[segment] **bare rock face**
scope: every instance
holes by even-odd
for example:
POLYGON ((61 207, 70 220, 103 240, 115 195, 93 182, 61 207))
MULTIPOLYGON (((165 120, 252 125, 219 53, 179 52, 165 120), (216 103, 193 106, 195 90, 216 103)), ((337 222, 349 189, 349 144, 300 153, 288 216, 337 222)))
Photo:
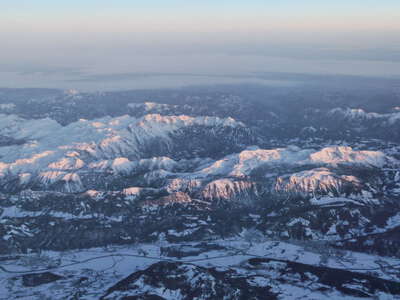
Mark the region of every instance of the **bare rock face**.
POLYGON ((301 195, 326 194, 330 193, 337 194, 341 194, 350 191, 355 194, 361 192, 362 185, 359 179, 353 176, 338 175, 325 168, 319 168, 295 173, 287 176, 281 176, 276 180, 275 190, 280 193, 296 194, 301 195))
POLYGON ((249 199, 254 198, 257 194, 257 187, 255 183, 250 181, 235 181, 228 179, 220 179, 211 182, 204 187, 202 194, 203 199, 211 201, 232 200, 249 199))

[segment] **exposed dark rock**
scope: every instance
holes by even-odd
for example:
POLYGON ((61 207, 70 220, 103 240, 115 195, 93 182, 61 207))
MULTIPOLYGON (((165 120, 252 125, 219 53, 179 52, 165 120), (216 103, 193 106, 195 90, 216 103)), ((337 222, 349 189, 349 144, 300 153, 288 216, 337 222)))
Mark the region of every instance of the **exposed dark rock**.
POLYGON ((32 287, 36 286, 53 282, 64 278, 65 277, 49 272, 45 272, 43 273, 36 273, 26 274, 22 275, 22 282, 24 286, 28 287, 32 287))
POLYGON ((152 265, 145 270, 136 272, 119 282, 108 290, 102 299, 162 299, 163 294, 182 299, 221 299, 225 298, 242 300, 247 299, 277 299, 275 294, 270 291, 270 286, 261 287, 252 285, 248 282, 246 277, 239 274, 232 270, 224 271, 220 271, 213 268, 206 268, 190 264, 166 262, 159 262, 152 265), (156 294, 158 289, 160 294, 156 294))
POLYGON ((278 271, 283 280, 289 276, 295 274, 299 275, 303 282, 310 280, 312 276, 310 274, 314 275, 319 283, 332 287, 345 294, 352 295, 358 297, 370 297, 379 291, 395 295, 400 295, 400 282, 393 281, 380 278, 357 272, 357 270, 353 271, 349 270, 324 267, 310 265, 296 262, 272 259, 256 258, 248 260, 249 265, 264 270, 278 269, 278 271), (276 267, 276 262, 279 263, 279 268, 276 267))

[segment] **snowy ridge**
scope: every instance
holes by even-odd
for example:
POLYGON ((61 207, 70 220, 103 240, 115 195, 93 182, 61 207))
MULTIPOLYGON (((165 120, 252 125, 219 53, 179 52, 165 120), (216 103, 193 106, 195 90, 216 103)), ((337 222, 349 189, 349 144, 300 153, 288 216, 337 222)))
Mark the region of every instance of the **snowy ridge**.
POLYGON ((230 200, 240 198, 249 200, 250 199, 258 194, 256 184, 252 182, 244 181, 234 181, 227 179, 220 179, 211 182, 204 187, 202 194, 203 199, 208 200, 218 200, 216 201, 225 200, 230 200))
POLYGON ((0 135, 32 141, 22 147, 13 146, 0 148, 0 155, 9 162, 21 158, 26 158, 47 150, 56 148, 66 154, 66 150, 75 151, 78 155, 83 153, 98 157, 114 156, 119 152, 126 152, 130 154, 140 154, 140 145, 144 144, 153 138, 168 139, 169 134, 183 127, 196 125, 200 126, 245 127, 242 123, 238 122, 231 118, 221 119, 217 117, 208 117, 168 116, 163 116, 157 115, 147 115, 138 119, 126 115, 114 118, 106 117, 92 121, 82 120, 63 127, 51 119, 31 120, 26 120, 13 115, 0 115, 0 135))
POLYGON ((312 153, 312 150, 302 150, 297 147, 293 147, 268 150, 260 149, 256 147, 253 147, 248 150, 243 151, 237 154, 230 155, 214 163, 200 171, 199 174, 208 175, 219 175, 234 176, 238 177, 250 175, 251 172, 263 166, 272 165, 286 165, 284 164, 294 165, 306 160, 308 156, 312 153))
POLYGON ((245 126, 231 118, 222 119, 215 117, 202 117, 147 115, 138 119, 127 116, 113 118, 107 117, 93 121, 81 120, 63 127, 51 119, 33 120, 26 120, 13 115, 1 115, 0 122, 0 135, 21 139, 28 141, 23 145, 13 145, 0 147, 0 178, 6 180, 21 176, 21 183, 27 184, 32 175, 40 174, 41 184, 52 184, 59 181, 76 183, 76 187, 80 186, 79 175, 69 175, 65 177, 67 172, 72 174, 79 171, 111 169, 116 174, 127 174, 136 168, 171 170, 175 165, 174 161, 166 157, 162 158, 140 159, 149 143, 154 141, 168 145, 170 141, 170 134, 182 128, 190 126, 220 127, 241 127, 245 126))
POLYGON ((202 181, 197 179, 177 178, 173 178, 175 179, 170 180, 166 188, 168 192, 173 193, 171 192, 176 192, 180 191, 192 193, 200 189, 202 185, 202 181))
POLYGON ((360 151, 354 150, 350 147, 336 146, 323 148, 319 152, 312 149, 301 149, 297 147, 292 147, 268 150, 258 149, 259 148, 242 151, 241 153, 228 156, 211 164, 197 173, 199 176, 210 175, 220 175, 240 177, 251 175, 252 172, 264 168, 264 174, 270 168, 284 165, 291 166, 320 165, 327 166, 336 166, 339 164, 347 164, 355 166, 372 167, 382 167, 389 162, 393 160, 380 151, 360 151))
MULTIPOLYGON (((64 127, 51 120, 26 120, 10 115, 0 125, 0 134, 21 138, 28 141, 23 145, 0 146, 0 182, 4 190, 19 190, 28 188, 59 191, 69 193, 76 193, 91 189, 97 189, 115 176, 132 176, 143 173, 142 180, 149 185, 164 189, 169 193, 183 192, 196 195, 201 198, 215 200, 242 197, 252 197, 258 193, 252 181, 242 180, 250 176, 257 176, 265 179, 281 175, 275 183, 275 191, 291 193, 311 194, 316 191, 326 193, 330 191, 340 193, 349 189, 359 193, 361 184, 357 178, 343 175, 339 176, 330 170, 315 169, 319 167, 333 168, 344 165, 381 168, 394 160, 379 151, 358 151, 350 147, 336 146, 327 147, 320 150, 310 149, 302 149, 296 146, 290 146, 286 148, 262 149, 252 146, 238 153, 228 155, 216 161, 206 158, 176 161, 166 156, 147 158, 143 158, 148 150, 161 144, 166 150, 172 146, 171 134, 185 128, 192 126, 205 126, 211 129, 223 127, 241 127, 245 125, 230 118, 174 116, 146 115, 139 119, 125 116, 115 118, 107 117, 91 121, 81 120, 64 127), (282 176, 282 169, 301 168, 310 169, 311 166, 313 170, 282 176), (7 121, 16 126, 6 126, 7 121)), ((129 187, 128 181, 123 184, 119 189, 129 187)))
POLYGON ((171 110, 179 108, 179 105, 173 105, 160 103, 150 102, 146 101, 148 102, 140 103, 130 103, 127 105, 129 109, 132 109, 133 111, 138 110, 142 110, 147 113, 153 113, 155 112, 160 113, 166 110, 171 110))
POLYGON ((29 120, 23 119, 17 116, 12 114, 10 115, 0 114, 0 135, 10 137, 17 139, 26 140, 30 140, 41 139, 56 132, 63 127, 55 121, 49 118, 37 120, 29 120))
POLYGON ((383 167, 389 160, 387 156, 383 153, 379 151, 354 151, 351 147, 339 146, 335 146, 322 149, 322 150, 317 152, 310 155, 310 161, 316 163, 326 164, 330 165, 345 164, 358 165, 378 167, 383 167))
POLYGON ((340 176, 325 168, 319 168, 295 173, 285 177, 283 176, 279 177, 275 186, 275 190, 279 192, 299 193, 300 194, 327 193, 332 192, 340 194, 346 190, 346 188, 354 193, 358 191, 359 192, 361 188, 361 184, 360 180, 353 176, 348 176, 344 175, 340 176))
POLYGON ((332 116, 339 115, 348 120, 357 120, 361 121, 372 120, 380 120, 384 121, 387 125, 392 125, 398 121, 400 120, 400 113, 398 112, 383 114, 372 112, 366 112, 362 109, 342 108, 336 108, 329 111, 327 115, 332 116))
POLYGON ((142 159, 131 161, 125 157, 118 157, 112 160, 102 160, 94 162, 89 164, 88 168, 97 171, 105 172, 106 171, 111 172, 114 174, 126 175, 130 174, 134 172, 158 170, 162 169, 170 171, 174 169, 178 164, 178 163, 170 158, 166 157, 155 157, 147 159, 142 159))
POLYGON ((0 111, 5 112, 10 112, 14 110, 16 106, 15 104, 11 103, 3 103, 1 104, 0 105, 0 111))

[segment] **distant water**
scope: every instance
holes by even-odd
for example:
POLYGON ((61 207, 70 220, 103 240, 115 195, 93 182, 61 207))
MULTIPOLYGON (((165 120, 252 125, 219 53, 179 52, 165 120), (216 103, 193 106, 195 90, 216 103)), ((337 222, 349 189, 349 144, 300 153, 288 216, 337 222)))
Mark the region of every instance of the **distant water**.
POLYGON ((255 84, 279 86, 291 86, 302 82, 305 76, 316 76, 320 74, 347 76, 380 77, 387 78, 400 77, 400 62, 376 61, 312 59, 299 59, 250 55, 214 55, 149 56, 131 55, 107 57, 93 57, 91 62, 87 61, 70 62, 66 59, 53 62, 33 64, 24 63, 0 62, 0 87, 27 88, 46 88, 77 89, 81 91, 104 91, 142 89, 175 88, 190 86, 229 84, 255 84), (261 74, 269 73, 286 73, 297 74, 300 76, 265 76, 261 74))
POLYGON ((93 74, 89 75, 83 74, 76 74, 56 72, 32 72, 28 73, 14 72, 0 72, 0 87, 15 88, 49 88, 72 89, 77 89, 81 91, 104 91, 123 90, 146 89, 169 88, 176 88, 192 86, 228 84, 255 84, 279 86, 291 86, 296 84, 296 81, 286 80, 263 79, 253 75, 211 75, 207 74, 153 73, 135 73, 93 74))

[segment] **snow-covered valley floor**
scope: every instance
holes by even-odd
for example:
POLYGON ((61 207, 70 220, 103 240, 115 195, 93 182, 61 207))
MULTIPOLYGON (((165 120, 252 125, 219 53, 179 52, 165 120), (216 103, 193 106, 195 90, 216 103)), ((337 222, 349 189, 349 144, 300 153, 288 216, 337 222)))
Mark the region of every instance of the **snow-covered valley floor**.
MULTIPOLYGON (((324 299, 329 297, 333 299, 360 299, 354 296, 343 294, 334 288, 322 289, 307 286, 307 282, 288 280, 282 281, 281 276, 271 269, 259 270, 251 270, 245 265, 248 260, 254 258, 266 258, 274 260, 290 261, 313 266, 340 269, 369 275, 394 282, 400 283, 400 259, 389 258, 348 251, 341 251, 333 254, 317 245, 304 247, 299 243, 266 240, 250 243, 240 237, 236 238, 198 243, 173 244, 163 241, 156 244, 137 244, 129 246, 111 246, 107 248, 97 248, 59 252, 48 251, 37 254, 15 257, 0 257, 0 299, 99 299, 109 288, 122 279, 137 271, 145 269, 159 261, 188 263, 207 268, 215 268, 219 270, 235 269, 239 274, 251 275, 256 284, 260 284, 267 278, 274 291, 278 293, 278 299, 324 299), (48 272, 61 276, 59 280, 34 286, 25 286, 21 278, 25 274, 37 273, 48 272), (164 250, 173 249, 178 250, 179 255, 174 256, 164 250), (255 274, 264 274, 258 279, 254 279, 255 274), (205 245, 209 245, 209 250, 204 250, 205 245)), ((378 291, 375 296, 379 299, 395 299, 396 295, 387 294, 378 291)), ((164 298, 174 300, 165 291, 164 298)))

